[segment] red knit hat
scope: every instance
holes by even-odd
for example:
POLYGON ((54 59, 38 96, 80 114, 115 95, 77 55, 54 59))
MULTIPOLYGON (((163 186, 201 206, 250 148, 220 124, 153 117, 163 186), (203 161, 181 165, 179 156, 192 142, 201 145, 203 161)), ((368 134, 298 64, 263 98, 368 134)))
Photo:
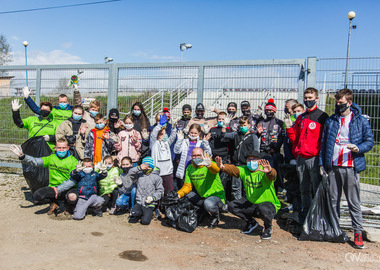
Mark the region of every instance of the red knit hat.
POLYGON ((271 110, 275 112, 276 114, 277 110, 276 105, 275 106, 274 99, 269 99, 267 104, 265 105, 264 110, 271 110))

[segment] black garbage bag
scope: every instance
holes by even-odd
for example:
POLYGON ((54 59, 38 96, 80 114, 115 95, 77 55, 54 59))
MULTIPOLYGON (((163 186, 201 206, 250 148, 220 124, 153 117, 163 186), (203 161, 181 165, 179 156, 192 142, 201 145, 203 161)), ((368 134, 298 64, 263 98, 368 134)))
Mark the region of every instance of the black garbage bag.
MULTIPOLYGON (((177 202, 173 203, 169 206, 166 206, 165 215, 169 220, 172 227, 185 231, 190 233, 194 231, 197 226, 198 222, 197 217, 197 213, 198 207, 194 206, 186 197, 179 199, 177 195, 177 202)), ((168 196, 167 196, 162 200, 164 201, 168 196)))
POLYGON ((324 241, 340 243, 344 243, 348 241, 348 237, 341 229, 339 225, 339 220, 333 208, 329 190, 328 185, 328 180, 327 176, 324 176, 317 190, 311 206, 307 214, 302 230, 299 240, 306 241, 324 241))
MULTIPOLYGON (((32 194, 37 190, 42 187, 49 186, 49 172, 48 168, 36 167, 24 164, 22 164, 23 174, 27 183, 31 190, 32 194)), ((52 151, 42 136, 33 137, 24 142, 21 146, 23 153, 34 157, 43 157, 51 155, 52 151)))
POLYGON ((167 207, 169 206, 178 204, 179 198, 177 193, 173 190, 174 191, 170 191, 163 199, 162 197, 161 204, 162 206, 167 207))

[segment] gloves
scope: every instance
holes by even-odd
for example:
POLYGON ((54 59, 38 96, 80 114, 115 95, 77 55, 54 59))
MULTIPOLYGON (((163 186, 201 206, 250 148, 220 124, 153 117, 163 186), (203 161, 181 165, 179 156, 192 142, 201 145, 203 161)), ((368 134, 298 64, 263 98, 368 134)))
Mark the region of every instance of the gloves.
POLYGON ((149 134, 147 130, 145 129, 143 129, 141 133, 142 134, 142 138, 145 140, 148 140, 149 136, 149 134))
POLYGON ((100 162, 95 165, 95 168, 97 165, 97 169, 102 172, 106 172, 107 171, 107 167, 105 163, 102 161, 100 162))
POLYGON ((30 90, 28 87, 29 86, 25 86, 23 89, 23 94, 25 99, 27 99, 29 96, 31 91, 30 90))
POLYGON ((24 155, 24 154, 20 146, 17 146, 13 144, 10 147, 10 149, 16 156, 21 157, 24 155))
POLYGON ((43 135, 44 140, 46 141, 50 141, 50 136, 48 135, 43 135))
POLYGON ((323 176, 328 176, 327 172, 326 171, 323 166, 320 166, 320 175, 323 176))
POLYGON ((167 123, 168 119, 168 118, 166 114, 163 114, 160 118, 159 124, 162 126, 163 126, 167 123))
POLYGON ((188 134, 189 133, 189 129, 188 128, 184 128, 183 131, 184 134, 188 134))
POLYGON ((122 181, 120 177, 118 176, 114 176, 114 181, 118 186, 122 185, 122 181))
POLYGON ((255 114, 259 116, 262 115, 263 111, 262 107, 260 106, 259 105, 255 111, 255 114))
POLYGON ((293 123, 292 122, 290 118, 290 114, 286 114, 284 120, 284 121, 286 128, 291 128, 293 123))
POLYGON ((231 115, 229 115, 225 117, 224 122, 224 127, 228 127, 231 121, 231 119, 234 117, 231 115))
POLYGON ((347 148, 353 152, 355 153, 359 152, 359 148, 354 144, 347 144, 347 148))
POLYGON ((145 201, 146 204, 150 204, 154 201, 154 197, 150 196, 148 196, 145 201))
POLYGON ((215 111, 215 107, 213 106, 206 106, 206 110, 210 112, 214 112, 215 111))
POLYGON ((202 165, 207 167, 211 166, 211 155, 206 152, 202 155, 203 161, 199 164, 197 165, 201 166, 202 165))
POLYGON ((184 138, 184 132, 182 130, 178 130, 177 135, 177 139, 179 140, 183 140, 184 138))
POLYGON ((12 106, 12 110, 14 111, 18 111, 22 105, 23 104, 19 104, 19 101, 16 99, 11 102, 12 106))
POLYGON ((75 91, 78 91, 78 85, 77 84, 73 84, 73 87, 75 91))
POLYGON ((204 129, 205 134, 208 134, 210 130, 210 128, 208 124, 209 123, 204 123, 203 127, 204 129))
POLYGON ((79 172, 83 170, 84 168, 82 161, 78 161, 77 165, 76 166, 76 171, 79 172))

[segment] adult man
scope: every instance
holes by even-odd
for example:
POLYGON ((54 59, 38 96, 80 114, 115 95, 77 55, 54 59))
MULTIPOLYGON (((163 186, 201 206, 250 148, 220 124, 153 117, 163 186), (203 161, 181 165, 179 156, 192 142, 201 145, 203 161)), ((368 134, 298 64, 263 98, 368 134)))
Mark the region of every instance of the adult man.
POLYGON ((289 118, 285 119, 286 130, 290 141, 294 146, 294 154, 298 156, 297 161, 297 171, 300 181, 300 185, 302 210, 300 217, 302 222, 306 216, 312 201, 312 197, 315 193, 321 180, 321 177, 319 173, 319 154, 324 123, 328 117, 327 113, 324 112, 317 108, 318 94, 318 90, 314 88, 307 88, 304 92, 304 101, 307 111, 297 118, 297 119, 293 127, 292 122, 289 118))
MULTIPOLYGON (((195 112, 196 116, 193 118, 191 118, 187 125, 187 129, 189 129, 191 125, 195 123, 200 125, 203 133, 208 134, 210 127, 211 127, 215 126, 217 122, 217 118, 216 117, 206 118, 204 116, 205 112, 205 108, 203 104, 201 103, 200 103, 196 105, 195 112)), ((211 106, 210 105, 211 110, 215 111, 215 108, 211 106)))
POLYGON ((278 209, 280 209, 281 205, 276 195, 273 182, 276 180, 276 170, 272 168, 267 160, 261 159, 262 155, 258 151, 253 151, 246 154, 247 165, 241 166, 225 165, 220 157, 216 157, 216 161, 218 166, 221 170, 229 175, 239 178, 243 181, 246 193, 246 198, 241 198, 233 201, 228 204, 228 208, 230 212, 244 220, 247 224, 246 228, 242 230, 242 233, 248 234, 252 232, 258 225, 257 221, 254 220, 253 217, 260 217, 264 222, 264 230, 262 233, 261 238, 266 240, 271 239, 272 231, 272 221, 278 209))
POLYGON ((233 119, 230 123, 230 127, 232 130, 233 131, 238 131, 239 129, 239 123, 240 119, 244 116, 248 117, 248 118, 250 122, 250 132, 255 133, 255 135, 257 131, 256 127, 257 123, 263 120, 263 117, 260 115, 251 113, 251 106, 249 102, 247 101, 243 101, 242 103, 241 101, 241 106, 242 116, 238 118, 233 119))
POLYGON ((31 116, 25 119, 21 119, 19 108, 23 105, 16 99, 12 101, 12 109, 13 115, 12 113, 14 123, 20 128, 24 128, 28 130, 29 134, 28 133, 28 138, 39 136, 43 136, 50 148, 54 151, 55 141, 55 137, 56 129, 58 126, 57 122, 50 119, 49 116, 51 112, 52 108, 52 104, 49 102, 41 102, 40 106, 41 108, 40 112, 40 116, 36 117, 37 116, 31 116))
POLYGON ((216 165, 216 163, 211 161, 211 157, 203 152, 202 148, 196 147, 192 153, 192 163, 186 168, 185 179, 183 187, 177 192, 180 198, 186 196, 191 203, 200 207, 211 214, 212 218, 208 228, 214 228, 218 225, 220 216, 220 210, 227 210, 227 207, 224 205, 225 201, 225 193, 218 173, 220 170, 216 165))
POLYGON ((348 89, 342 89, 335 94, 335 113, 327 119, 324 127, 319 162, 321 174, 328 174, 331 199, 338 218, 340 215, 340 201, 343 188, 348 205, 354 231, 354 243, 356 248, 364 248, 362 237, 362 215, 360 203, 360 188, 359 173, 365 170, 366 164, 364 153, 370 151, 374 145, 374 137, 367 119, 362 116, 360 107, 353 102, 353 92, 348 89))
MULTIPOLYGON (((48 215, 55 213, 58 206, 57 195, 59 191, 55 188, 63 182, 69 179, 71 171, 75 169, 77 164, 77 159, 70 154, 68 142, 64 138, 57 140, 55 148, 56 153, 46 157, 37 158, 27 155, 25 155, 20 147, 15 145, 11 145, 10 148, 13 153, 18 156, 22 163, 38 167, 49 167, 49 186, 38 189, 33 195, 36 202, 41 202, 50 201, 50 210, 48 211, 48 215)), ((75 188, 73 191, 69 191, 60 195, 60 198, 65 198, 66 194, 73 193, 75 194, 67 197, 66 198, 70 202, 74 204, 77 198, 75 188)))
MULTIPOLYGON (((291 160, 294 159, 292 152, 292 145, 285 131, 285 134, 283 146, 285 163, 287 164, 290 163, 291 160)), ((292 107, 298 103, 297 100, 293 99, 289 99, 285 101, 285 110, 284 108, 285 117, 289 117, 292 122, 295 122, 296 118, 294 115, 294 111, 293 111, 292 107)), ((283 127, 284 131, 286 130, 286 126, 284 122, 283 127)))

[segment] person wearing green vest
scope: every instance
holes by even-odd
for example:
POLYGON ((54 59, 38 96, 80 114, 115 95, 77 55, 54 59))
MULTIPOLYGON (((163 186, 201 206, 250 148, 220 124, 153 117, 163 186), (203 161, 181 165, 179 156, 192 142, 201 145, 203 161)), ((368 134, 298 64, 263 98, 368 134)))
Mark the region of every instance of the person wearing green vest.
MULTIPOLYGON (((51 114, 49 115, 50 119, 55 121, 59 124, 58 125, 72 116, 72 114, 73 106, 69 105, 68 97, 64 94, 60 94, 58 97, 58 106, 54 106, 51 111, 51 114)), ((28 87, 27 86, 23 88, 24 99, 26 103, 35 114, 42 115, 42 111, 41 113, 42 108, 37 105, 30 96, 30 91, 28 87)))
POLYGON ((272 221, 277 211, 280 209, 281 205, 276 195, 274 184, 277 174, 276 170, 271 167, 268 160, 262 159, 262 154, 256 151, 251 151, 246 154, 247 165, 244 166, 224 165, 220 157, 216 157, 217 166, 224 172, 231 176, 242 179, 246 194, 246 197, 229 202, 228 207, 230 212, 244 220, 247 224, 246 228, 242 230, 242 233, 249 234, 258 226, 258 224, 254 217, 261 218, 264 222, 264 231, 262 232, 261 239, 271 239, 272 231, 272 221))
POLYGON ((40 116, 36 117, 37 116, 31 116, 25 119, 21 119, 19 108, 23 105, 16 99, 12 101, 12 109, 13 115, 12 113, 14 123, 20 128, 24 128, 29 131, 28 138, 39 136, 43 136, 50 148, 54 151, 55 143, 55 137, 56 129, 58 126, 57 122, 50 119, 49 116, 51 112, 52 108, 52 104, 49 102, 41 102, 40 106, 41 108, 40 112, 40 116))
POLYGON ((70 172, 75 169, 78 162, 76 158, 70 154, 67 140, 62 138, 57 141, 55 149, 56 153, 46 157, 37 158, 27 155, 25 155, 20 147, 15 145, 11 145, 10 149, 14 154, 18 156, 22 163, 38 167, 49 167, 49 184, 47 187, 43 187, 34 192, 33 196, 36 203, 39 202, 50 202, 50 209, 48 212, 48 216, 53 213, 57 214, 58 203, 58 199, 65 198, 69 204, 75 204, 77 197, 75 188, 63 193, 58 196, 58 191, 56 187, 70 178, 70 172))
POLYGON ((210 213, 212 217, 212 219, 208 227, 212 229, 218 225, 220 217, 220 211, 227 212, 227 205, 225 204, 226 198, 225 193, 219 174, 220 169, 217 167, 216 163, 211 161, 211 156, 203 152, 202 148, 197 147, 192 150, 192 160, 186 169, 185 174, 184 186, 177 192, 179 197, 180 198, 186 196, 191 203, 210 213))

